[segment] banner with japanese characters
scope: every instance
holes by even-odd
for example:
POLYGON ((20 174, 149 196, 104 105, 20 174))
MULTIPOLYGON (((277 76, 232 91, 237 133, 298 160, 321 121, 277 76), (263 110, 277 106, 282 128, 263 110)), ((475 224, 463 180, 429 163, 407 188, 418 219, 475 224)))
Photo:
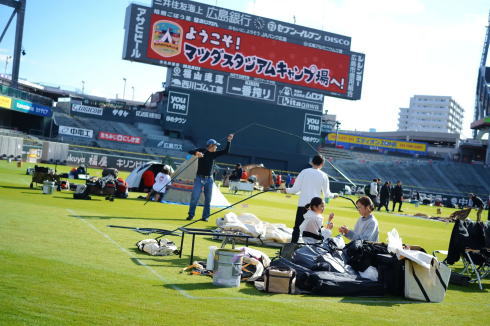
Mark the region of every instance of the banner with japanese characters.
POLYGON ((177 66, 168 69, 167 76, 167 83, 170 87, 228 96, 264 102, 272 104, 306 110, 321 112, 323 111, 324 94, 322 92, 297 86, 290 85, 268 80, 257 78, 196 67, 189 66, 181 68, 177 66))
POLYGON ((89 129, 75 127, 69 126, 60 125, 58 131, 59 134, 64 135, 80 137, 89 138, 93 138, 93 130, 89 129))
POLYGON ((209 25, 275 40, 303 45, 326 50, 334 52, 343 53, 350 50, 351 41, 350 37, 320 30, 258 16, 225 8, 187 0, 153 0, 152 7, 154 13, 164 16, 183 19, 192 18, 194 22, 198 22, 209 25))
POLYGON ((346 84, 348 76, 350 60, 349 55, 331 52, 280 41, 267 39, 261 37, 183 20, 152 14, 150 36, 147 56, 154 59, 181 63, 205 68, 250 76, 280 82, 342 94, 347 93, 346 84))
POLYGON ((144 164, 150 160, 148 159, 137 158, 129 157, 124 157, 120 156, 96 153, 81 152, 75 151, 70 151, 68 155, 66 160, 68 165, 78 166, 83 165, 94 168, 108 168, 106 167, 114 168, 125 171, 131 171, 136 168, 144 164))
POLYGON ((111 141, 120 142, 131 144, 140 144, 142 143, 142 139, 141 137, 125 135, 115 133, 107 132, 100 131, 98 135, 98 139, 111 141))
POLYGON ((352 147, 365 148, 376 150, 402 152, 414 154, 426 154, 428 143, 403 141, 390 139, 347 134, 341 133, 329 133, 325 139, 326 143, 333 144, 339 144, 346 148, 354 148, 352 147))
POLYGON ((211 72, 219 72, 229 83, 212 87, 209 80, 181 81, 181 85, 176 85, 177 78, 170 79, 173 86, 230 96, 243 96, 255 100, 273 101, 280 105, 315 110, 318 106, 318 102, 312 103, 308 100, 286 96, 279 97, 278 88, 285 88, 291 94, 312 91, 325 95, 355 100, 360 99, 364 65, 364 54, 350 52, 350 38, 234 11, 190 1, 178 0, 174 1, 154 1, 153 8, 132 4, 128 7, 125 26, 125 41, 123 55, 124 59, 181 69, 200 68, 202 73, 211 72), (248 90, 252 89, 247 84, 261 84, 247 96, 248 90), (231 76, 245 76, 252 80, 247 82, 240 78, 235 78, 231 76))

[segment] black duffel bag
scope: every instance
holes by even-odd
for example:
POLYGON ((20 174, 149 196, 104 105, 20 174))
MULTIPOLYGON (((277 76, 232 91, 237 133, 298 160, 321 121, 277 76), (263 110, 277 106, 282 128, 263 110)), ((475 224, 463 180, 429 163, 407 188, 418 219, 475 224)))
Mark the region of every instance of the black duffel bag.
POLYGON ((318 272, 313 272, 310 277, 310 282, 312 286, 312 292, 319 295, 330 296, 384 296, 384 288, 383 283, 361 278, 352 274, 332 272, 320 271, 318 272))

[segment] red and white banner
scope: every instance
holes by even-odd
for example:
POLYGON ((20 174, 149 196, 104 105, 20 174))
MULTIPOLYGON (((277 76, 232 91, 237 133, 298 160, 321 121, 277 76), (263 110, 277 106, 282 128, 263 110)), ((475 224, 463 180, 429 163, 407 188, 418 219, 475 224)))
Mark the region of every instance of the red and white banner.
POLYGON ((98 135, 98 139, 104 140, 121 142, 133 144, 141 144, 142 140, 142 138, 141 137, 125 135, 107 132, 104 132, 100 131, 98 135))
POLYGON ((347 92, 350 68, 350 55, 327 51, 277 40, 273 40, 258 36, 168 17, 152 14, 151 19, 151 25, 147 56, 153 59, 173 62, 244 75, 311 88, 343 94, 347 92))

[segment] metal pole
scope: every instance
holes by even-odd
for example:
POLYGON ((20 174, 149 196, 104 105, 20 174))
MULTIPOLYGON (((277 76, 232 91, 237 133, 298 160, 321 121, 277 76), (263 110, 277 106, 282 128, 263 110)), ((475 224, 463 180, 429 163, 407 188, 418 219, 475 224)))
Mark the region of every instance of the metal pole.
POLYGON ((339 129, 339 125, 342 124, 338 121, 336 121, 336 135, 335 144, 335 148, 337 148, 338 134, 339 129))
POLYGON ((130 87, 132 88, 132 99, 134 102, 134 86, 130 87))
POLYGON ((125 95, 126 83, 127 79, 125 78, 123 78, 124 83, 123 94, 122 98, 125 99, 125 95))
POLYGON ((9 27, 11 22, 12 22, 13 18, 14 17, 16 13, 15 8, 14 9, 4 29, 1 36, 0 37, 0 43, 1 43, 9 27))
POLYGON ((82 80, 81 82, 82 84, 82 89, 81 93, 84 94, 84 91, 85 81, 82 80))
POLYGON ((20 65, 20 59, 22 48, 23 33, 24 23, 25 10, 26 6, 26 0, 19 0, 17 10, 16 8, 17 14, 15 41, 14 52, 12 73, 11 84, 14 88, 18 86, 19 71, 20 65))

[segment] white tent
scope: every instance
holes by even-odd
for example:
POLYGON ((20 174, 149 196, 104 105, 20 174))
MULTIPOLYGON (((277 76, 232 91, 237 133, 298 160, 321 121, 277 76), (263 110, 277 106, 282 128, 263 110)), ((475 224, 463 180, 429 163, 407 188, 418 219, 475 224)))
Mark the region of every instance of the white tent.
POLYGON ((154 162, 148 162, 134 169, 127 178, 126 181, 130 190, 137 191, 143 191, 142 178, 143 173, 149 169, 151 169, 155 175, 162 170, 163 166, 164 166, 161 162, 157 162, 153 161, 154 162))
MULTIPOLYGON (((167 186, 167 191, 164 196, 163 200, 167 203, 172 203, 189 205, 195 177, 197 170, 197 157, 191 157, 191 158, 183 162, 173 174, 171 185, 167 186)), ((230 205, 217 186, 213 183, 213 188, 211 202, 211 207, 225 207, 230 205)), ((198 204, 202 206, 204 202, 204 195, 202 191, 198 204)))

